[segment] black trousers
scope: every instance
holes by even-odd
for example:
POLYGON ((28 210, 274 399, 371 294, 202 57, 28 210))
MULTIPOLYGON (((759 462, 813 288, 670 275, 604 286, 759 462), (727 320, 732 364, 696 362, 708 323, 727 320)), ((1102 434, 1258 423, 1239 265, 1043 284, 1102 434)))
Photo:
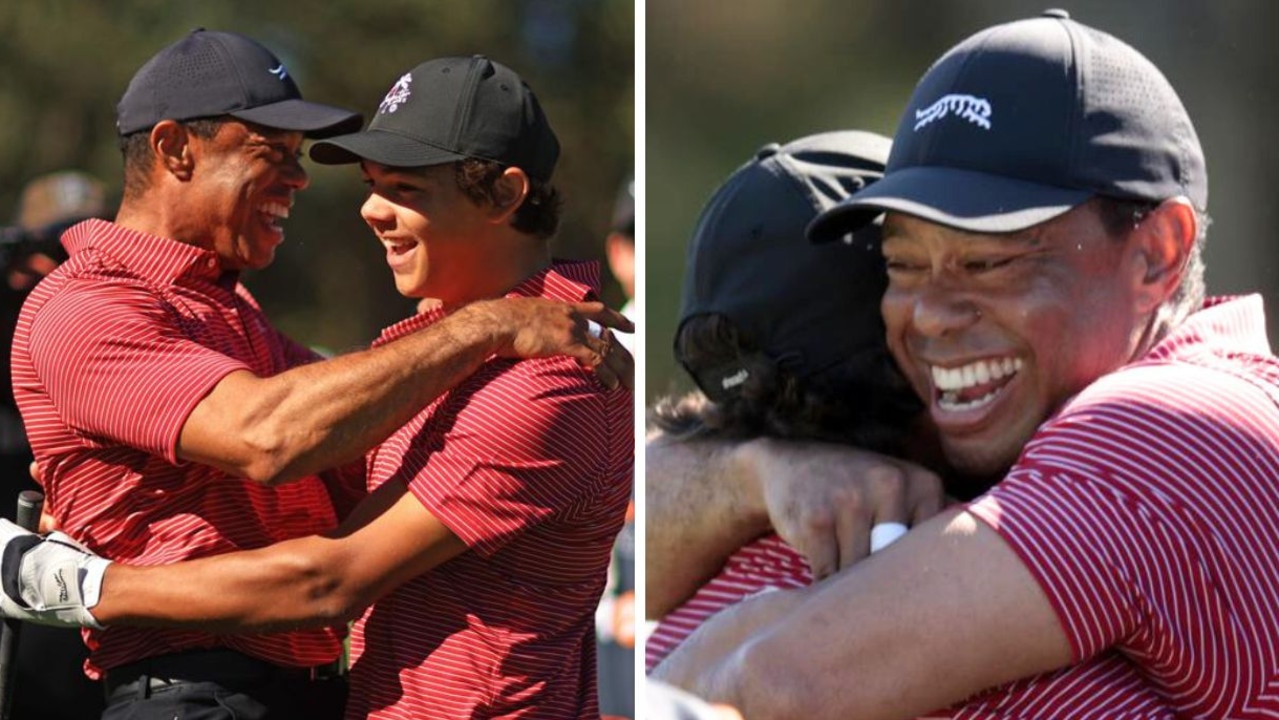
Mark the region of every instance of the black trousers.
POLYGON ((153 657, 108 671, 105 683, 107 704, 102 720, 338 720, 342 718, 346 697, 346 678, 329 674, 326 668, 317 673, 303 669, 279 667, 233 651, 219 649, 153 657))

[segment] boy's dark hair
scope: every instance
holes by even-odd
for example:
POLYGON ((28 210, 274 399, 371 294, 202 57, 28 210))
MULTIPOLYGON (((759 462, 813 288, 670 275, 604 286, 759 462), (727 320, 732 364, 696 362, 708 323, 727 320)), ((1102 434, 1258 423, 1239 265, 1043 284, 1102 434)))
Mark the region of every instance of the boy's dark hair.
MULTIPOLYGON (((562 196, 552 184, 535 179, 529 176, 530 190, 523 203, 516 211, 511 224, 516 230, 543 239, 550 238, 558 230, 562 206, 562 196)), ((496 183, 508 166, 492 161, 468 158, 454 163, 454 175, 458 189, 475 203, 496 203, 496 183)))
POLYGON ((911 425, 923 408, 895 366, 883 344, 871 347, 802 380, 762 353, 731 320, 721 314, 707 314, 688 319, 677 337, 677 354, 688 368, 721 366, 731 358, 748 369, 747 378, 720 402, 710 402, 701 392, 660 400, 649 413, 649 423, 673 438, 716 437, 739 439, 761 436, 839 442, 889 454, 901 452, 911 425))

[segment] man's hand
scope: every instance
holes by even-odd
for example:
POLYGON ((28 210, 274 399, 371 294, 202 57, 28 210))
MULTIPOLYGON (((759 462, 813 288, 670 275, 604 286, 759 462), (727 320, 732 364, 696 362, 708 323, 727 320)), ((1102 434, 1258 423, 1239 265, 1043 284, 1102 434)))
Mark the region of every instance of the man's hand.
POLYGON ((871 530, 877 523, 894 522, 912 526, 938 513, 946 503, 941 480, 935 473, 909 462, 850 447, 818 442, 785 441, 763 438, 742 443, 737 455, 755 479, 774 531, 806 557, 816 579, 822 579, 869 555, 871 530))
POLYGON ((634 362, 630 353, 612 338, 610 328, 631 333, 635 327, 626 317, 598 302, 565 303, 535 298, 505 298, 473 303, 463 310, 482 316, 500 330, 502 341, 496 354, 506 357, 532 358, 566 355, 574 358, 585 367, 593 369, 608 388, 616 387, 619 383, 629 389, 634 387, 634 362), (602 331, 593 334, 591 322, 603 327, 602 331))
POLYGON ((89 610, 97 604, 103 576, 110 561, 92 554, 65 534, 55 532, 45 538, 27 531, 7 520, 0 521, 0 616, 42 624, 66 627, 102 627, 89 610))
POLYGON ((868 555, 873 526, 890 521, 911 525, 935 514, 944 504, 941 481, 935 474, 911 463, 845 446, 824 443, 759 439, 745 441, 723 440, 676 440, 657 434, 647 442, 647 541, 646 614, 655 619, 675 609, 720 569, 724 561, 738 548, 772 529, 807 557, 817 579, 825 577, 868 555))

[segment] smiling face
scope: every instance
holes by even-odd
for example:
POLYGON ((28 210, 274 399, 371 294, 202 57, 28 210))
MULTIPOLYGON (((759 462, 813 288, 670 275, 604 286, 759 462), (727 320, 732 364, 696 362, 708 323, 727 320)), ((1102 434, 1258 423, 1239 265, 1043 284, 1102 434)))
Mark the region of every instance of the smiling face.
POLYGON ((398 292, 408 297, 440 299, 447 307, 489 296, 506 288, 493 288, 494 266, 502 261, 493 239, 492 209, 477 204, 457 187, 452 164, 410 169, 390 167, 364 160, 361 164, 363 177, 371 192, 361 208, 361 215, 385 247, 387 264, 391 268, 398 292))
POLYGON ((957 469, 974 474, 1003 473, 1014 461, 1037 427, 1072 396, 1102 375, 1129 361, 1137 352, 1146 318, 1130 279, 1138 257, 1131 239, 1116 239, 1107 233, 1092 201, 1050 221, 1018 233, 999 235, 964 232, 892 212, 885 221, 883 248, 890 280, 882 305, 890 349, 937 424, 946 456, 957 469))
POLYGON ((309 185, 309 178, 300 163, 303 140, 302 132, 275 130, 235 120, 226 120, 211 138, 189 137, 197 162, 190 189, 195 199, 191 205, 194 214, 189 225, 198 236, 188 240, 216 251, 225 270, 260 269, 270 264, 284 236, 280 223, 287 218, 296 193, 309 185))

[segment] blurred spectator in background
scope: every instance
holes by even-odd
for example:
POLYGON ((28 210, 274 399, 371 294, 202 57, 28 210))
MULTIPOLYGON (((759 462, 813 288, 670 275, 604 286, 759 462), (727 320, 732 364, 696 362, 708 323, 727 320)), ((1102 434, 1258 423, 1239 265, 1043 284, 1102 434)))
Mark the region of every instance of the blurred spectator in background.
MULTIPOLYGON (((609 571, 609 579, 596 614, 600 712, 606 717, 634 717, 634 669, 635 635, 634 588, 635 550, 634 503, 633 496, 627 511, 626 523, 616 539, 609 571)), ((626 300, 620 311, 634 322, 634 224, 634 178, 630 175, 621 186, 615 205, 610 231, 606 238, 605 249, 610 270, 624 292, 626 300)), ((613 337, 634 353, 633 335, 618 334, 613 337)))
POLYGON ((0 289, 0 335, 3 339, 3 388, 0 392, 0 454, 3 464, 0 468, 0 513, 7 518, 13 519, 15 503, 10 501, 20 490, 37 488, 29 476, 28 466, 32 458, 13 398, 9 377, 9 349, 19 310, 29 290, 67 257, 58 240, 62 231, 76 222, 91 217, 105 217, 108 211, 104 183, 82 172, 67 170, 47 174, 33 179, 24 187, 13 226, 4 228, 0 248, 0 256, 6 281, 0 289))
MULTIPOLYGON (((634 178, 630 175, 623 184, 616 201, 610 230, 605 243, 606 255, 610 270, 625 294, 626 301, 620 310, 628 319, 635 320, 635 253, 634 230, 635 223, 634 210, 634 178)), ((630 350, 634 351, 632 344, 638 332, 624 337, 620 335, 615 338, 630 350)))
MULTIPOLYGON (((32 456, 12 394, 9 361, 12 337, 20 309, 29 291, 67 256, 58 239, 65 228, 89 217, 109 218, 106 187, 98 179, 74 169, 42 174, 24 187, 13 225, 3 229, 0 252, 6 282, 0 285, 0 333, 4 384, 0 390, 0 515, 13 520, 17 495, 23 490, 38 489, 28 472, 32 456)), ((102 714, 103 702, 100 688, 85 677, 81 667, 87 651, 75 630, 28 625, 18 648, 16 686, 12 716, 16 720, 77 720, 102 714)))

